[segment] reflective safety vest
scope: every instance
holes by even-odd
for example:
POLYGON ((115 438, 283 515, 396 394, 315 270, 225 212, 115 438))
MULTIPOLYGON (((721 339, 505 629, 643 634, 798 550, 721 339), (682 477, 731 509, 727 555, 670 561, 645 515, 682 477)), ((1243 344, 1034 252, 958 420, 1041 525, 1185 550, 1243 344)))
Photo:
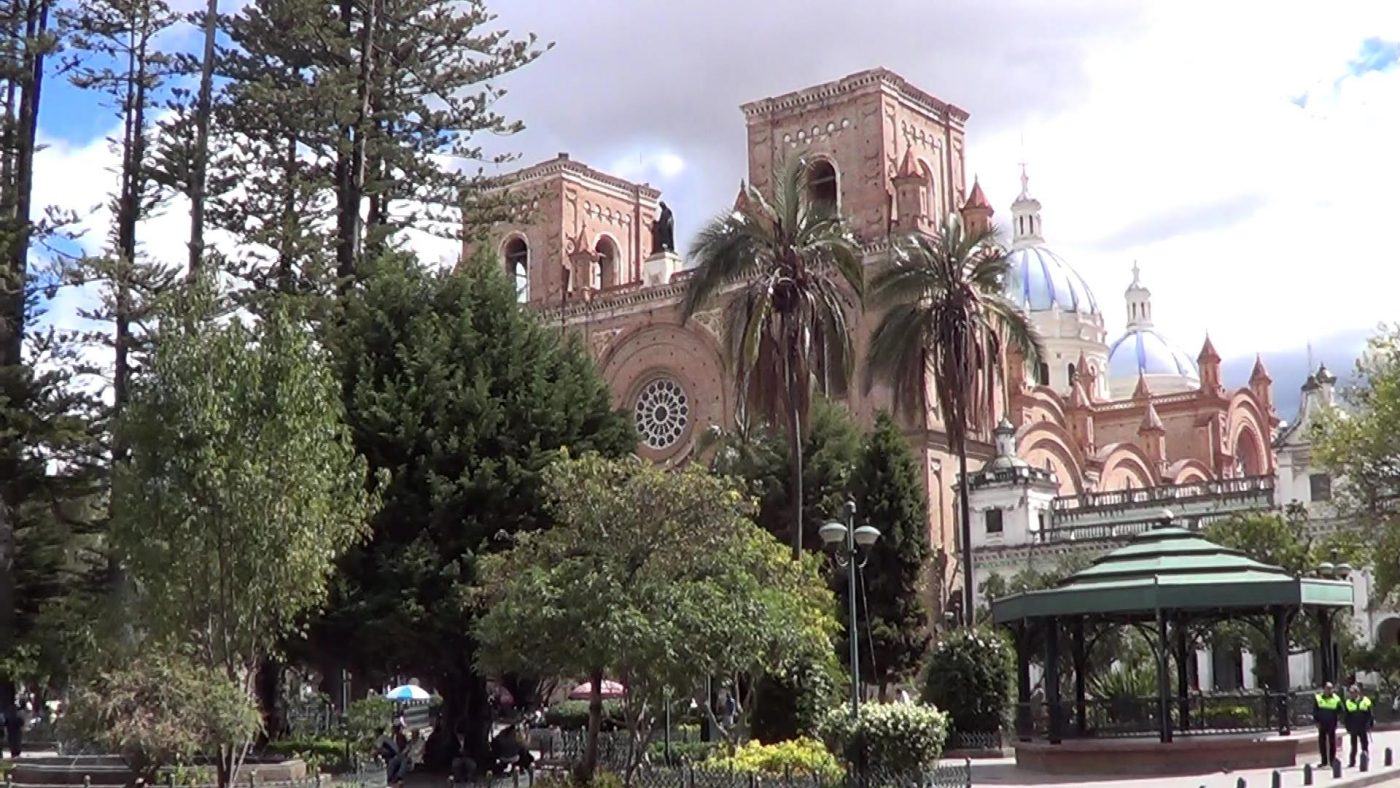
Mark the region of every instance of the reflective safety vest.
POLYGON ((1315 694, 1315 703, 1318 709, 1335 711, 1340 708, 1342 701, 1341 697, 1335 694, 1329 698, 1325 697, 1321 694, 1315 694))
POLYGON ((1362 712, 1371 710, 1372 704, 1372 700, 1368 697, 1363 696, 1359 702, 1354 701, 1349 698, 1345 701, 1345 708, 1348 713, 1362 712))

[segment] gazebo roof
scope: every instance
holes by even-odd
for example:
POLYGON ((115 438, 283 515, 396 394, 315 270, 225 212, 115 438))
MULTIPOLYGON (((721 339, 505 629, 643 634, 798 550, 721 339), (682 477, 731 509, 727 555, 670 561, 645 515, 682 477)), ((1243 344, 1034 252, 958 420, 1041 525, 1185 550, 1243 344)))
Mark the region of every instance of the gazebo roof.
POLYGON ((1294 577, 1281 568, 1256 561, 1240 552, 1217 545, 1184 528, 1166 526, 1149 530, 1133 538, 1130 543, 1099 558, 1091 566, 1068 577, 1054 588, 1024 592, 991 601, 993 619, 998 625, 1020 620, 1061 616, 1096 615, 1119 618, 1155 617, 1157 611, 1217 610, 1244 613, 1262 611, 1272 607, 1350 607, 1353 603, 1353 589, 1349 581, 1294 577))

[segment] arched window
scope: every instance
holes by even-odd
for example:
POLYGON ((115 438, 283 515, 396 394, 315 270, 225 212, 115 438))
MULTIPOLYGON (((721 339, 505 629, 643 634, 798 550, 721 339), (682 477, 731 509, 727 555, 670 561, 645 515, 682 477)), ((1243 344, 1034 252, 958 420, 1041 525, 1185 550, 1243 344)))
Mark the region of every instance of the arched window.
POLYGON ((592 276, 594 288, 607 288, 616 286, 619 282, 618 277, 618 268, 620 256, 616 245, 611 238, 602 235, 596 244, 594 250, 598 257, 598 261, 594 267, 592 276))
POLYGON ((1074 363, 1067 364, 1067 380, 1069 385, 1072 387, 1076 380, 1076 371, 1074 363))
POLYGON ((508 241, 503 250, 503 255, 507 272, 514 279, 518 302, 525 303, 529 301, 529 251, 527 242, 523 237, 515 236, 508 241))
POLYGON ((811 163, 809 170, 808 181, 809 196, 814 203, 826 205, 833 210, 839 209, 839 195, 837 175, 833 165, 829 161, 822 159, 817 159, 811 163))
POLYGON ((1044 362, 1040 362, 1037 371, 1037 383, 1040 385, 1049 385, 1050 373, 1048 363, 1044 362))

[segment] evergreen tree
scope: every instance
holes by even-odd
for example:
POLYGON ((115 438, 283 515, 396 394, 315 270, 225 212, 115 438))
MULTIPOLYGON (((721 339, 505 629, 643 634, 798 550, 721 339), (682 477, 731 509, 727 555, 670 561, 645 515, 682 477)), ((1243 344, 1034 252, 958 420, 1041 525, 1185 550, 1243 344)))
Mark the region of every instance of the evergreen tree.
POLYGON ((862 448, 856 483, 858 521, 878 527, 882 535, 870 551, 868 564, 861 573, 863 617, 868 626, 862 657, 862 677, 878 687, 882 698, 890 684, 907 679, 918 669, 929 642, 927 609, 922 602, 921 578, 930 552, 928 541, 928 515, 917 463, 907 441, 893 418, 886 412, 880 412, 862 448))
POLYGON ((447 720, 433 749, 441 758, 440 744, 455 746, 453 731, 462 730, 478 757, 486 746, 487 695, 484 679, 475 668, 476 644, 470 633, 477 612, 473 592, 479 555, 509 546, 511 534, 550 526, 542 505, 542 472, 563 450, 620 456, 634 449, 636 438, 628 420, 612 408, 610 392, 581 346, 565 342, 519 306, 499 263, 484 254, 453 272, 429 273, 415 261, 394 254, 380 261, 344 302, 343 320, 330 339, 339 357, 348 420, 357 447, 374 470, 389 474, 370 542, 346 557, 331 609, 315 628, 311 651, 326 677, 338 676, 344 667, 371 682, 398 673, 419 676, 443 695, 447 720))

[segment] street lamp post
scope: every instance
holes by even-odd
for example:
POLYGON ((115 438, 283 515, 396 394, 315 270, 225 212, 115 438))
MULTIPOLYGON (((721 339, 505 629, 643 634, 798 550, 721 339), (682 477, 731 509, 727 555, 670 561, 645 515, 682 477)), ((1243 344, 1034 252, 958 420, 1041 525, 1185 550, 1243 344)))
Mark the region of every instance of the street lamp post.
POLYGON ((880 531, 869 524, 856 529, 855 524, 856 504, 849 500, 844 507, 845 523, 837 521, 828 522, 819 529, 819 535, 825 547, 831 551, 837 564, 847 570, 849 626, 850 667, 852 676, 851 709, 853 718, 858 714, 860 699, 857 594, 857 570, 862 569, 868 559, 868 549, 879 539, 880 531))

